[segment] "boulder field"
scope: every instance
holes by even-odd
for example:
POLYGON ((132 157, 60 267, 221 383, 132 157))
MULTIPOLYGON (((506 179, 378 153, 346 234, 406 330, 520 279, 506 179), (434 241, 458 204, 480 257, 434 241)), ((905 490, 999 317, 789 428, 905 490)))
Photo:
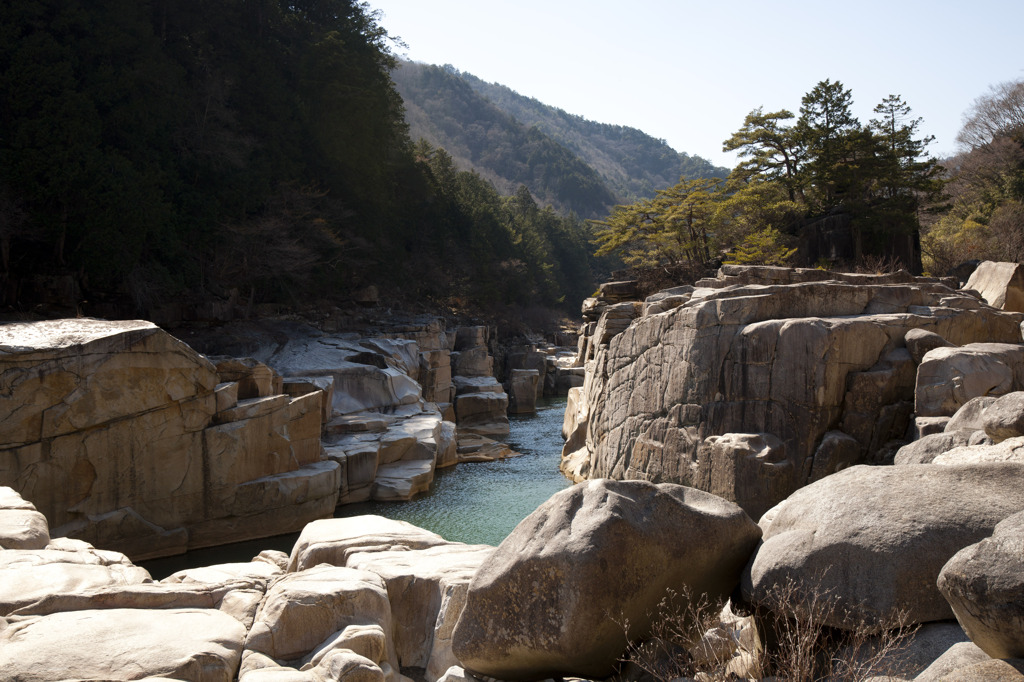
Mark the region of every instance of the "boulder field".
MULTIPOLYGON (((204 460, 214 451, 242 480, 216 479, 224 497, 242 501, 219 524, 240 529, 246 514, 288 514, 286 495, 244 493, 259 461, 286 462, 316 449, 315 462, 337 471, 337 496, 354 467, 377 467, 386 448, 420 452, 448 436, 426 425, 431 402, 420 396, 403 403, 405 381, 386 370, 427 361, 404 339, 357 340, 324 333, 294 333, 238 358, 199 355, 147 323, 135 323, 116 341, 87 324, 54 323, 44 341, 4 344, 1 401, 19 426, 1 422, 11 446, 0 451, 0 486, 17 470, 18 487, 0 487, 0 679, 32 681, 162 679, 255 682, 464 682, 579 678, 644 680, 785 679, 794 671, 778 665, 786 627, 825 627, 806 661, 842 661, 850 680, 1024 680, 1024 590, 1020 579, 1024 520, 1024 393, 1019 314, 997 309, 945 283, 896 275, 883 279, 771 268, 723 268, 718 279, 631 302, 632 286, 618 282, 584 307, 594 319, 578 347, 586 382, 572 390, 566 412, 563 469, 581 480, 529 514, 498 547, 457 543, 412 525, 375 516, 308 520, 290 554, 266 550, 250 561, 188 569, 158 580, 103 540, 102 529, 156 525, 142 514, 161 507, 142 484, 170 479, 183 491, 194 467, 203 481, 223 463, 204 460), (175 442, 223 442, 205 431, 239 429, 237 449, 203 450, 184 472, 149 461, 133 439, 103 433, 135 418, 112 411, 124 391, 142 408, 148 435, 182 433, 175 442), (302 445, 306 428, 268 419, 304 395, 321 428, 313 448, 302 445), (117 359, 123 350, 139 354, 131 364, 171 355, 171 367, 128 382, 117 359), (70 536, 111 498, 124 505, 109 524, 70 536), (289 343, 302 343, 314 361, 278 359, 289 343), (368 410, 383 385, 399 403, 368 410), (43 344, 69 349, 55 360, 33 356, 43 344), (29 362, 54 362, 53 372, 32 372, 29 362), (354 369, 340 361, 381 371, 395 381, 354 369), (93 485, 106 479, 115 485, 106 498, 93 485), (262 419, 261 432, 245 436, 246 423, 262 419), (416 433, 404 447, 393 427, 416 433), (859 649, 843 642, 843 632, 861 637, 859 649), (351 379, 345 399, 330 392, 351 379), (614 457, 607 440, 614 438, 625 451, 614 457), (90 427, 82 415, 109 415, 90 427), (615 425, 610 406, 625 410, 615 425), (896 623, 916 629, 894 635, 896 623)), ((486 359, 474 351, 457 361, 470 373, 450 380, 449 397, 487 392, 486 359)), ((276 481, 292 471, 261 475, 263 489, 308 490, 276 481)), ((502 424, 469 420, 481 440, 502 424)), ((518 401, 528 401, 536 367, 522 366, 528 378, 518 401)), ((161 527, 191 537, 191 525, 161 527)), ((470 350, 481 333, 466 332, 470 350)))

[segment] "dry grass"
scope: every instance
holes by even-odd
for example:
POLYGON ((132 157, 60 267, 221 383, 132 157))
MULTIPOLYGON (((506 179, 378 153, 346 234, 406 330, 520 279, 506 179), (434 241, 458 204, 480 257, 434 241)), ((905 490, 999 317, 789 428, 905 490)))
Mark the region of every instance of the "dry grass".
POLYGON ((656 609, 650 636, 629 645, 623 657, 623 679, 668 682, 689 679, 705 682, 766 678, 796 682, 859 682, 873 678, 901 675, 901 655, 918 627, 907 625, 905 614, 895 614, 881 625, 856 620, 842 614, 850 624, 848 629, 835 629, 824 624, 836 613, 836 601, 826 591, 814 590, 809 598, 791 582, 780 586, 759 605, 753 617, 743 618, 733 615, 724 604, 710 602, 704 594, 694 600, 688 592, 669 592, 656 609), (796 609, 802 616, 798 619, 792 615, 796 609))

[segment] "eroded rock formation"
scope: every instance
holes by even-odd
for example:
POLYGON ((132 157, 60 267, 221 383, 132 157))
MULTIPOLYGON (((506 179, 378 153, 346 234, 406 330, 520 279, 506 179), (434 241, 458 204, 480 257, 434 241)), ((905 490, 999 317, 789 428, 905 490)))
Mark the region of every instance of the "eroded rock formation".
MULTIPOLYGON (((585 446, 564 450, 565 466, 575 477, 637 479, 695 485, 736 501, 755 518, 804 484, 851 464, 884 460, 905 437, 915 409, 915 391, 924 380, 904 339, 910 330, 929 330, 954 347, 977 342, 1019 344, 1021 315, 993 309, 974 296, 951 289, 945 282, 902 274, 881 276, 853 275, 781 268, 723 266, 718 279, 698 281, 696 289, 657 297, 646 309, 638 302, 593 302, 583 308, 600 314, 580 344, 579 360, 588 369, 584 393, 587 417, 575 426, 585 430, 585 446), (751 436, 771 447, 749 446, 751 436)), ((920 414, 936 414, 978 394, 952 371, 934 373, 937 395, 920 414)), ((924 354, 923 366, 942 353, 969 352, 959 348, 935 348, 924 354)), ((1014 390, 1016 379, 1002 379, 1007 391, 1014 390)), ((1019 353, 1019 347, 1007 345, 1007 353, 1019 353)), ((577 446, 581 439, 571 434, 568 440, 577 446)))
POLYGON ((0 326, 0 480, 33 501, 56 535, 78 538, 140 558, 177 553, 193 548, 288 532, 333 512, 340 478, 339 465, 324 458, 320 445, 321 391, 284 395, 267 374, 263 383, 234 367, 235 375, 225 382, 213 363, 151 323, 76 319, 0 326))

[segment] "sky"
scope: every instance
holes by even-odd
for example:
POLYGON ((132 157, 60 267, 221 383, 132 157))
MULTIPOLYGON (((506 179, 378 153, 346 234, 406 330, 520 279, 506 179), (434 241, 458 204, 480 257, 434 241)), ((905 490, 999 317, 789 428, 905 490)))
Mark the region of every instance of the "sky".
POLYGON ((369 0, 370 7, 380 11, 379 25, 406 44, 391 46, 397 56, 429 64, 445 64, 593 121, 635 127, 681 151, 730 168, 738 162, 734 153, 722 152, 722 142, 742 126, 745 115, 759 106, 766 112, 788 109, 797 115, 802 96, 824 79, 838 80, 853 93, 853 112, 864 125, 874 116, 872 109, 889 94, 900 95, 922 121, 919 131, 936 137, 928 152, 940 158, 956 151, 955 137, 971 104, 997 83, 1024 78, 1024 0, 856 0, 852 2, 744 0, 692 2, 684 0, 369 0))

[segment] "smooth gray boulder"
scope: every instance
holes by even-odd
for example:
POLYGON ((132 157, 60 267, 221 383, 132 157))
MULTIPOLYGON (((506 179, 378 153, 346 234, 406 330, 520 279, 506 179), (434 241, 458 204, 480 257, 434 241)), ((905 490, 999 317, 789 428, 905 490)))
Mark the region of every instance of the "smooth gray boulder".
POLYGON ((933 349, 926 354, 918 367, 915 390, 915 413, 919 416, 934 416, 951 415, 972 398, 983 396, 999 396, 1024 388, 1024 346, 1017 343, 972 343, 959 347, 944 347, 933 349))
POLYGON ((1024 391, 1015 391, 995 399, 991 405, 985 410, 983 417, 983 427, 987 435, 997 443, 1010 438, 1024 436, 1024 391))
POLYGON ((711 600, 727 597, 738 581, 739 573, 758 540, 760 530, 738 506, 708 493, 677 485, 630 481, 592 480, 557 493, 521 522, 479 569, 470 584, 465 607, 453 633, 453 653, 467 671, 506 680, 534 680, 554 676, 609 676, 627 643, 623 625, 628 621, 631 638, 647 633, 651 616, 669 589, 708 595, 711 600))
POLYGON ((915 682, 936 682, 959 669, 990 661, 991 657, 969 640, 954 644, 915 677, 913 678, 915 682))
POLYGON ((1024 513, 1017 513, 997 524, 991 537, 961 549, 946 563, 938 577, 937 587, 950 604, 959 621, 973 642, 993 658, 1024 658, 1024 513))
POLYGON ((103 680, 133 680, 154 677, 215 682, 231 682, 237 673, 246 628, 230 615, 211 609, 166 609, 155 611, 148 609, 111 608, 62 612, 47 615, 10 619, 6 628, 0 631, 0 679, 27 682, 78 679, 103 680))
POLYGON ((972 432, 984 429, 984 415, 989 407, 999 399, 995 396, 979 396, 970 399, 955 412, 944 428, 945 432, 965 431, 972 432))
POLYGON ((938 334, 922 329, 911 329, 906 334, 904 340, 907 348, 913 358, 915 363, 920 364, 925 354, 932 349, 942 347, 950 347, 954 345, 944 339, 938 334))
POLYGON ((863 620, 869 627, 882 627, 895 611, 903 611, 912 624, 953 618, 953 612, 934 584, 941 568, 957 551, 988 536, 997 523, 1024 508, 1024 465, 1016 463, 954 466, 910 465, 887 467, 853 466, 801 489, 776 508, 761 545, 744 573, 742 588, 745 599, 772 609, 774 594, 792 584, 795 594, 785 608, 794 610, 797 617, 807 617, 802 611, 815 593, 823 601, 832 602, 833 612, 815 614, 833 627, 848 627, 863 620))
POLYGON ((898 465, 909 464, 925 464, 930 463, 938 456, 954 448, 967 445, 972 432, 968 431, 954 431, 950 432, 935 433, 925 436, 900 448, 894 458, 894 464, 898 465))

